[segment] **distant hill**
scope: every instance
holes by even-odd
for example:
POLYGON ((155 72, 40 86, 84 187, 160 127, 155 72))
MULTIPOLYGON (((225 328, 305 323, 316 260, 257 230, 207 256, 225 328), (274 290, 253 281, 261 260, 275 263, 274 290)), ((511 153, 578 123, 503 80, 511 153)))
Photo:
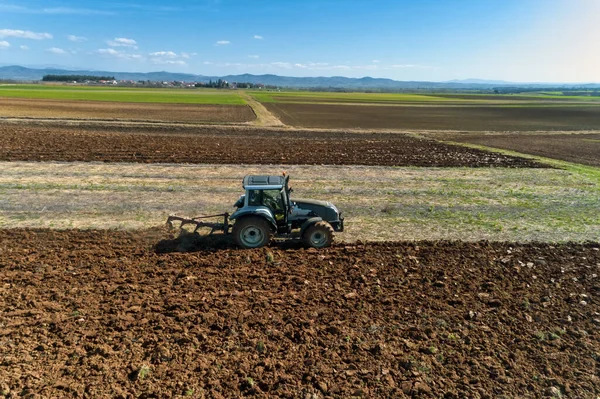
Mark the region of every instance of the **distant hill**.
POLYGON ((473 79, 464 79, 462 80, 451 80, 446 82, 451 83, 472 84, 481 84, 502 85, 516 85, 517 83, 510 82, 501 80, 495 80, 473 79))
POLYGON ((41 80, 44 75, 80 75, 103 76, 113 76, 118 80, 131 80, 136 81, 140 80, 161 81, 204 81, 205 76, 181 73, 161 72, 139 73, 102 71, 80 70, 69 70, 54 68, 33 69, 20 66, 6 66, 0 68, 0 79, 23 80, 35 81, 36 80, 41 80))
POLYGON ((21 66, 5 66, 0 68, 0 79, 24 81, 40 81, 44 75, 70 75, 113 76, 118 80, 147 81, 170 81, 203 82, 221 79, 231 82, 239 82, 269 85, 281 87, 296 88, 366 90, 370 89, 379 90, 432 90, 439 89, 462 90, 474 89, 479 90, 492 89, 501 87, 548 88, 573 87, 589 89, 600 89, 600 84, 567 84, 555 83, 540 84, 516 83, 497 80, 483 80, 477 79, 455 80, 443 82, 409 81, 398 81, 390 79, 366 77, 360 78, 351 78, 338 76, 328 77, 289 77, 270 74, 262 75, 243 74, 239 75, 209 76, 181 73, 174 73, 165 71, 144 73, 82 70, 69 70, 51 67, 47 68, 29 68, 21 66))

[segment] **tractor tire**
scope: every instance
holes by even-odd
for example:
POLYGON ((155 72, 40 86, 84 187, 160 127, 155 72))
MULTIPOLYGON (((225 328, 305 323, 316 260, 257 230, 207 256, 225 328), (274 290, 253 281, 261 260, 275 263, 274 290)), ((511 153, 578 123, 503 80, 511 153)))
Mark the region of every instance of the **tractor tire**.
POLYGON ((261 217, 249 216, 236 221, 233 226, 232 231, 236 244, 240 247, 245 249, 262 247, 268 244, 272 237, 271 227, 267 221, 261 217))
POLYGON ((324 221, 319 221, 307 228, 303 234, 302 238, 304 243, 306 247, 321 248, 329 247, 332 243, 334 238, 334 231, 332 226, 328 223, 324 221))

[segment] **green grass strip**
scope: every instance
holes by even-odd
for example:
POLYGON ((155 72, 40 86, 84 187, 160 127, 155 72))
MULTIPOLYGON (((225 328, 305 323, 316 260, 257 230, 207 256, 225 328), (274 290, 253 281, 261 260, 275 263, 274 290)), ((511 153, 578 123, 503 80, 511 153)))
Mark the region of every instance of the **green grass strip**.
POLYGON ((163 89, 112 87, 78 86, 22 85, 1 85, 0 90, 0 97, 17 98, 96 101, 142 103, 171 103, 217 105, 242 105, 246 104, 237 91, 231 90, 196 89, 163 89))

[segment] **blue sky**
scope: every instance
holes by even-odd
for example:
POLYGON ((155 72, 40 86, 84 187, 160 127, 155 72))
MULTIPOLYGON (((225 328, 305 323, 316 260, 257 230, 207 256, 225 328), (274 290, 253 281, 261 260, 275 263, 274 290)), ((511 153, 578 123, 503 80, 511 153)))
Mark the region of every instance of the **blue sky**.
POLYGON ((48 66, 55 65, 71 68, 145 72, 162 70, 209 75, 248 73, 257 74, 271 73, 290 76, 314 76, 385 77, 400 80, 422 80, 437 81, 472 78, 535 82, 600 82, 600 0, 201 0, 197 1, 127 0, 103 1, 77 0, 48 1, 34 0, 0 0, 0 65, 48 66))

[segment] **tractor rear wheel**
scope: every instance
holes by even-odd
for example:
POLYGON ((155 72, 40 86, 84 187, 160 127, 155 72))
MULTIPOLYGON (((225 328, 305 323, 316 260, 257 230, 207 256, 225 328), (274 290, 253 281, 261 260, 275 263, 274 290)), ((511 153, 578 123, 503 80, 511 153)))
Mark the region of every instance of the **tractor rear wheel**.
POLYGON ((271 229, 268 221, 260 217, 253 216, 249 216, 236 221, 232 228, 232 232, 236 244, 242 248, 258 248, 267 245, 271 239, 272 235, 271 229))
POLYGON ((331 225, 324 221, 320 221, 315 223, 306 229, 302 237, 304 244, 309 247, 318 248, 324 248, 329 246, 332 244, 334 237, 334 231, 331 225))

